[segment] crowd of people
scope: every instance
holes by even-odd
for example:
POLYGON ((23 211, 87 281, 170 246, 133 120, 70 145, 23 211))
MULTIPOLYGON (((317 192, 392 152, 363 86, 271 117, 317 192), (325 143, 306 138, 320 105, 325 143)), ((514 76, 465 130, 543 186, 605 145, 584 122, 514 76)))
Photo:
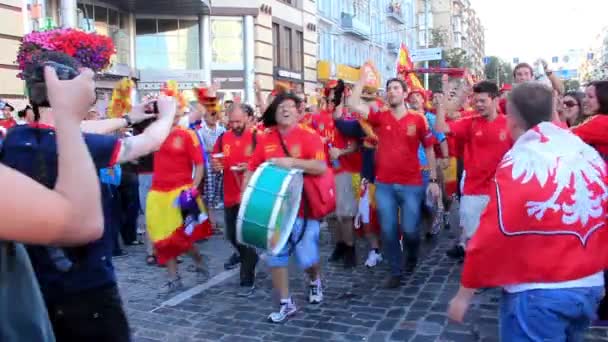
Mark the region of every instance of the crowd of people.
MULTIPOLYGON (((608 197, 606 182, 608 80, 587 84, 584 93, 565 93, 559 79, 544 65, 543 75, 535 75, 535 68, 523 62, 514 68, 514 86, 443 76, 442 88, 433 94, 398 77, 387 81, 384 97, 378 96, 362 80, 350 86, 338 79, 327 83, 314 102, 281 86, 264 99, 258 86, 256 107, 237 101, 220 103, 217 84, 196 89, 196 101, 186 105, 168 93, 144 99, 121 118, 106 118, 91 107, 95 100, 93 73, 83 68, 73 80, 59 80, 52 67, 45 67, 45 83, 26 78, 30 105, 13 118, 14 107, 3 101, 0 179, 4 190, 0 242, 0 279, 10 279, 7 287, 0 287, 1 313, 11 319, 0 322, 0 341, 130 341, 130 333, 111 258, 127 255, 120 245, 146 244, 148 265, 167 267, 166 294, 183 289, 178 265, 183 254, 190 254, 195 262, 189 270, 205 281, 210 275, 196 241, 207 239, 220 227, 234 250, 224 268, 240 267, 240 295, 245 301, 255 290, 260 251, 237 240, 237 221, 243 193, 256 170, 267 161, 280 168, 302 170, 305 184, 300 209, 289 239, 279 252, 264 258, 271 271, 273 289, 281 296, 279 304, 267 319, 282 324, 299 310, 289 291, 288 263, 292 253, 309 280, 309 304, 323 303, 323 285, 319 238, 325 221, 335 244, 329 263, 341 262, 345 268, 374 267, 385 260, 389 266, 384 288, 400 288, 403 278, 416 271, 422 237, 432 238, 449 225, 446 212, 458 201, 461 235, 446 255, 464 263, 461 288, 450 303, 449 318, 462 321, 477 288, 503 287, 499 335, 503 341, 582 340, 585 331, 596 317, 608 319, 608 304, 602 301, 608 262, 606 220, 608 197), (367 241, 366 258, 358 257, 356 238, 367 241), (329 216, 324 196, 335 190, 329 216), (144 218, 138 227, 140 211, 144 218)), ((65 54, 47 53, 40 58, 79 71, 79 61, 65 54)))

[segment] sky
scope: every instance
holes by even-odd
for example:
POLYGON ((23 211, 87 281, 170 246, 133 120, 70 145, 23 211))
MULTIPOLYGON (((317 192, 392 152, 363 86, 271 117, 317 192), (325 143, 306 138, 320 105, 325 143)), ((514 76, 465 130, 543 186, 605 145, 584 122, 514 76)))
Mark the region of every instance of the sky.
POLYGON ((516 56, 522 61, 531 62, 539 58, 548 58, 562 54, 569 49, 588 49, 594 38, 608 22, 605 19, 608 12, 608 0, 470 0, 472 6, 476 11, 485 29, 486 55, 496 55, 510 62, 516 56))

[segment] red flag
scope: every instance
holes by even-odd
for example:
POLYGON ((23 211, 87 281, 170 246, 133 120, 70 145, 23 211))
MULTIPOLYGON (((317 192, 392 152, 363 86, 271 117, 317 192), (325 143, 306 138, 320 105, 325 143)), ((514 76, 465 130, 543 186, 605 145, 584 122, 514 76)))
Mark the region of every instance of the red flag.
POLYGON ((403 78, 410 89, 425 89, 417 76, 413 71, 414 65, 410 56, 409 51, 404 43, 402 43, 400 48, 398 57, 397 62, 397 75, 399 75, 403 78))
POLYGON ((468 246, 462 278, 462 285, 468 288, 494 287, 527 283, 546 283, 570 281, 589 276, 608 268, 608 230, 606 226, 606 216, 608 212, 608 193, 606 183, 606 163, 596 151, 567 130, 562 129, 551 123, 542 123, 521 136, 510 151, 504 157, 496 172, 489 204, 481 219, 480 226, 468 246))

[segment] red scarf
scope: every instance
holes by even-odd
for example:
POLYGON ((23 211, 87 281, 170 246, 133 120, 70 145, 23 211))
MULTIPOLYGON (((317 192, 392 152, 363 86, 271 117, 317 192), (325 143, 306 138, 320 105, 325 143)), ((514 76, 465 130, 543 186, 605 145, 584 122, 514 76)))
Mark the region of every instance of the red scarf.
POLYGON ((462 278, 462 285, 468 288, 494 287, 526 283, 550 283, 580 279, 608 268, 608 230, 606 223, 608 200, 606 164, 597 152, 568 131, 550 123, 542 123, 521 136, 510 151, 504 157, 496 172, 489 204, 481 219, 479 228, 468 246, 462 278))

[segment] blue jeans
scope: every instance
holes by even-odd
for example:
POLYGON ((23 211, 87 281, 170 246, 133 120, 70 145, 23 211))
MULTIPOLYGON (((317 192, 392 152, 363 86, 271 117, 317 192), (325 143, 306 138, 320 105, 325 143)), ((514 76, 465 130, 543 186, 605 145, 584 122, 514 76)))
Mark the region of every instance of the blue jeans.
POLYGON ((408 261, 413 262, 417 261, 418 250, 420 243, 420 229, 421 205, 424 195, 424 191, 423 186, 413 186, 394 184, 376 183, 376 190, 375 194, 377 206, 377 211, 382 232, 382 239, 385 251, 385 254, 388 258, 391 270, 391 275, 396 276, 400 276, 402 271, 402 264, 403 254, 399 244, 398 217, 400 218, 400 227, 404 237, 404 246, 408 254, 408 261))
POLYGON ((584 333, 596 316, 596 311, 603 296, 604 287, 586 287, 584 288, 552 289, 545 289, 531 290, 514 293, 503 292, 500 308, 500 341, 505 342, 547 341, 556 342, 566 341, 571 342, 584 341, 584 333))

